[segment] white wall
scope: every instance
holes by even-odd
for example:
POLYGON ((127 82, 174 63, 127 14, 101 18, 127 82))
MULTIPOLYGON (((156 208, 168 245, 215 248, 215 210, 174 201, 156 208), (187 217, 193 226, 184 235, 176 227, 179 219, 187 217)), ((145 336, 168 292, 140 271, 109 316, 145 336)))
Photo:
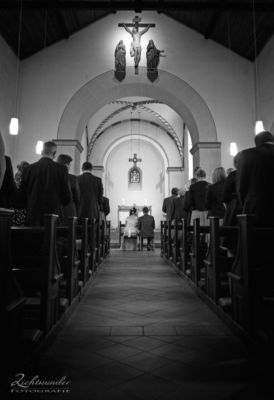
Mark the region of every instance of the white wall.
MULTIPOLYGON (((142 37, 143 54, 140 65, 144 66, 146 62, 144 54, 148 40, 153 39, 158 47, 166 50, 166 58, 161 59, 160 68, 169 71, 184 80, 196 90, 207 103, 215 121, 219 139, 222 143, 222 163, 226 168, 232 164, 229 154, 229 141, 237 141, 240 150, 253 144, 253 134, 250 133, 253 126, 254 113, 253 94, 253 67, 251 63, 232 53, 223 47, 209 40, 205 40, 203 36, 178 23, 164 15, 153 12, 143 12, 142 17, 143 22, 156 22, 156 28, 152 29, 142 37)), ((114 68, 114 48, 120 39, 125 40, 128 50, 131 40, 130 35, 117 26, 119 22, 132 20, 133 12, 118 12, 95 23, 72 36, 67 40, 58 43, 26 60, 22 64, 22 94, 21 110, 23 127, 15 156, 15 160, 27 159, 32 162, 36 157, 33 150, 37 139, 47 140, 56 137, 59 120, 67 102, 77 90, 95 76, 114 68)), ((133 61, 127 53, 127 65, 133 65, 133 61)))
POLYGON ((272 129, 274 133, 274 35, 268 43, 258 58, 257 62, 258 68, 258 110, 259 118, 263 120, 265 129, 272 129))
MULTIPOLYGON (((164 163, 161 155, 153 145, 149 143, 142 147, 142 162, 137 165, 143 171, 142 186, 142 190, 138 191, 128 190, 128 171, 132 165, 127 161, 131 152, 131 141, 129 140, 121 143, 111 151, 107 159, 105 173, 106 178, 105 183, 105 191, 106 195, 110 200, 110 206, 111 212, 107 219, 111 220, 113 228, 118 226, 118 205, 127 205, 131 206, 135 203, 137 206, 152 205, 152 213, 155 218, 156 227, 159 228, 160 221, 163 217, 161 209, 164 197, 164 192, 162 189, 161 174, 164 175, 164 163)), ((138 142, 133 140, 133 146, 138 149, 138 142)), ((125 215, 121 215, 121 219, 125 218, 125 215)))
POLYGON ((0 35, 0 130, 4 139, 6 152, 7 155, 12 156, 14 155, 15 146, 16 146, 18 139, 17 137, 9 135, 9 124, 11 116, 14 114, 15 110, 16 82, 16 78, 17 58, 0 35))

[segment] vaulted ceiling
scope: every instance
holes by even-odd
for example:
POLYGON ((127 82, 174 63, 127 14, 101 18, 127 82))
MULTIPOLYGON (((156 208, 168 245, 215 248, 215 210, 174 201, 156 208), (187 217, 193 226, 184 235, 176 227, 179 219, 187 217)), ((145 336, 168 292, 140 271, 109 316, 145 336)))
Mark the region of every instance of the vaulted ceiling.
POLYGON ((274 32, 274 0, 162 0, 134 0, 128 1, 110 0, 106 1, 78 0, 0 0, 0 33, 16 54, 18 53, 20 12, 22 3, 22 22, 20 39, 20 58, 24 59, 52 44, 64 39, 88 25, 106 16, 119 10, 131 10, 137 13, 146 10, 152 10, 163 13, 202 34, 206 40, 211 39, 229 48, 236 53, 252 61, 264 47, 274 32), (254 40, 256 36, 256 47, 254 40))

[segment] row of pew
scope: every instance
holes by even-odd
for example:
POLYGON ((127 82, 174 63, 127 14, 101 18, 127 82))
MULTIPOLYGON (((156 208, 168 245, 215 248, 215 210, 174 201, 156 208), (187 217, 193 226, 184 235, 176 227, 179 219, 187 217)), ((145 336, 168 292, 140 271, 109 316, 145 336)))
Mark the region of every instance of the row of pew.
POLYGON ((67 226, 58 226, 58 216, 50 214, 44 216, 44 227, 15 227, 11 225, 12 211, 0 208, 0 232, 1 288, 1 305, 3 314, 5 318, 5 330, 7 334, 9 343, 29 343, 34 344, 49 336, 58 325, 80 300, 89 283, 96 277, 100 265, 110 251, 110 221, 89 222, 87 218, 82 218, 78 221, 76 217, 69 218, 67 226))
POLYGON ((254 215, 237 215, 238 225, 229 227, 220 225, 219 217, 209 217, 209 226, 200 226, 199 219, 194 220, 193 226, 187 225, 185 220, 161 222, 161 254, 169 262, 176 266, 180 272, 188 281, 209 303, 220 314, 248 338, 254 341, 263 336, 269 343, 274 341, 274 228, 267 228, 255 227, 254 215), (229 250, 229 243, 235 243, 234 251, 229 250))

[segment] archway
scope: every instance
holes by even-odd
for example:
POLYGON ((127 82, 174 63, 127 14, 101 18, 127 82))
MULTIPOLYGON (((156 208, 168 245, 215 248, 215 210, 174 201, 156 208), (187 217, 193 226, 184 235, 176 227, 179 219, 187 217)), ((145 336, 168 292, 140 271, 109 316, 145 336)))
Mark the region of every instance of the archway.
MULTIPOLYGON (((217 133, 215 124, 210 111, 206 103, 198 93, 189 85, 184 81, 176 76, 164 70, 159 70, 159 79, 152 83, 147 79, 146 68, 143 67, 139 69, 139 74, 135 76, 134 68, 128 68, 126 77, 122 83, 119 82, 114 78, 113 71, 106 72, 94 78, 79 89, 72 97, 65 108, 60 120, 57 136, 57 142, 63 145, 68 141, 75 142, 75 152, 79 151, 79 143, 88 120, 97 111, 107 103, 120 98, 132 96, 143 96, 156 99, 163 102, 175 110, 183 119, 187 125, 191 135, 193 146, 194 163, 204 165, 212 171, 211 164, 215 167, 220 164, 221 159, 220 150, 220 143, 217 142, 217 133), (208 154, 212 148, 212 154, 208 154)), ((80 158, 75 153, 75 161, 80 158)))

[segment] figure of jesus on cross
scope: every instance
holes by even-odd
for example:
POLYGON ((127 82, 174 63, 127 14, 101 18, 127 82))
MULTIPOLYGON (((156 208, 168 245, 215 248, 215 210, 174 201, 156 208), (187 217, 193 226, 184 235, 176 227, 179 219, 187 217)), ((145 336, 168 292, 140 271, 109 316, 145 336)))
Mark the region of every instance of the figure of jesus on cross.
POLYGON ((119 23, 118 26, 120 27, 124 27, 127 32, 131 35, 133 40, 131 44, 130 53, 131 57, 134 57, 135 68, 139 68, 138 67, 141 57, 141 36, 148 31, 150 27, 155 27, 155 24, 140 24, 141 18, 137 16, 135 16, 132 21, 132 23, 119 23), (140 26, 146 28, 141 31, 139 31, 140 26), (132 27, 132 30, 128 28, 132 27))

